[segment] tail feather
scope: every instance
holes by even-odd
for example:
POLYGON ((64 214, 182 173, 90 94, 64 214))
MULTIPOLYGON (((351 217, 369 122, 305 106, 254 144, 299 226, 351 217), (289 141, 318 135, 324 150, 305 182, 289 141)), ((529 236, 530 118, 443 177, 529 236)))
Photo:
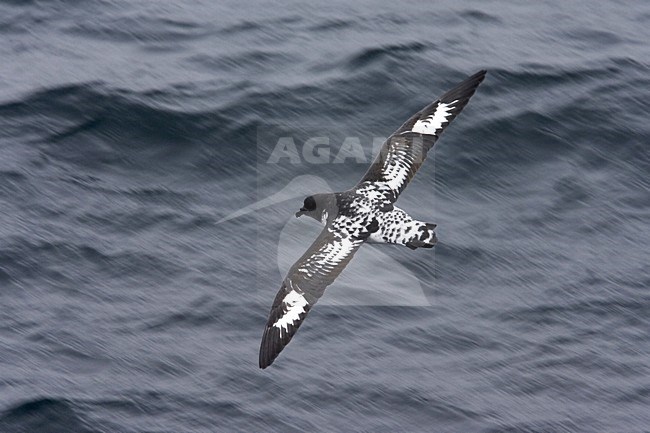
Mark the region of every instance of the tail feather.
POLYGON ((431 223, 423 223, 418 229, 415 233, 405 244, 408 247, 412 249, 420 248, 432 248, 437 242, 437 237, 435 233, 435 229, 438 225, 431 223))

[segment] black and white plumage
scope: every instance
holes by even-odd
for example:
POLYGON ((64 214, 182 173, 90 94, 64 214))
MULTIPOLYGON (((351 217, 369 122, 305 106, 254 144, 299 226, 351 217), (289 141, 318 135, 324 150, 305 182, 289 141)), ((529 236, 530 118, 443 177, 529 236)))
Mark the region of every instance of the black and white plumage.
POLYGON ((485 76, 486 71, 480 71, 462 82, 406 121, 384 144, 379 154, 359 183, 348 191, 330 194, 317 194, 306 198, 302 207, 296 216, 307 215, 321 222, 325 227, 311 246, 290 269, 272 305, 269 318, 263 334, 259 357, 259 367, 264 368, 269 366, 289 342, 310 310, 326 289, 344 269, 363 242, 402 244, 412 249, 433 247, 437 241, 434 230, 437 225, 414 220, 404 211, 393 205, 422 164, 428 152, 444 130, 463 109, 485 76))

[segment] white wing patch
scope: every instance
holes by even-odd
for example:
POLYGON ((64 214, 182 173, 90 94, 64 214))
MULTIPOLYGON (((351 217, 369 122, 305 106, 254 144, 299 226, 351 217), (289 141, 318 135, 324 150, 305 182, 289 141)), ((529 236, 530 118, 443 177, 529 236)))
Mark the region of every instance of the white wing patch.
POLYGON ((440 102, 436 108, 435 113, 417 121, 414 125, 411 131, 412 132, 431 135, 435 135, 436 131, 442 129, 443 125, 448 122, 447 118, 450 114, 451 109, 453 109, 455 104, 459 100, 455 100, 449 103, 444 103, 440 102))
POLYGON ((355 243, 348 238, 343 238, 338 242, 330 244, 331 248, 328 248, 326 254, 327 254, 323 261, 324 263, 329 264, 333 267, 339 265, 341 261, 345 259, 355 248, 355 243))
POLYGON ((401 185, 407 180, 408 174, 408 167, 413 162, 411 157, 408 152, 397 150, 387 158, 383 168, 384 176, 387 180, 386 185, 392 190, 398 190, 401 185))
MULTIPOLYGON (((314 273, 329 273, 334 268, 338 266, 355 248, 358 242, 356 243, 347 238, 342 238, 327 244, 324 249, 314 254, 306 265, 300 267, 297 271, 305 274, 309 277, 312 277, 314 273)), ((287 330, 289 325, 294 326, 296 322, 300 321, 300 315, 306 313, 306 308, 309 304, 302 293, 293 288, 283 298, 282 303, 286 311, 273 325, 275 328, 287 330)), ((289 280, 289 286, 294 288, 293 281, 289 280)))
POLYGON ((292 325, 300 319, 300 315, 303 314, 308 303, 304 296, 295 290, 292 290, 284 297, 283 302, 287 307, 285 314, 276 321, 273 326, 280 329, 282 328, 286 331, 289 325, 292 325))
POLYGON ((314 267, 318 271, 323 271, 326 273, 330 271, 341 263, 355 248, 355 242, 353 242, 348 238, 341 238, 327 244, 324 249, 315 254, 310 262, 310 267, 314 267))

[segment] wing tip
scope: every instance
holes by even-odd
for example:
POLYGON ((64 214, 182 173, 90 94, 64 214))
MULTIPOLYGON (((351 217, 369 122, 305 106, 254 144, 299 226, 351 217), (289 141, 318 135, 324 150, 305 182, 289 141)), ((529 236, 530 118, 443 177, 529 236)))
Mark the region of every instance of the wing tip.
POLYGON ((279 333, 278 329, 275 329, 271 326, 266 326, 262 339, 259 355, 259 368, 264 369, 272 364, 279 354, 283 347, 278 347, 279 335, 269 335, 279 333))
POLYGON ((485 78, 488 71, 486 69, 482 69, 461 82, 438 99, 440 102, 447 103, 457 100, 462 104, 467 102, 473 95, 478 87, 485 78))
POLYGON ((481 69, 472 76, 478 76, 485 77, 488 71, 485 69, 481 69))
POLYGON ((300 327, 309 310, 308 306, 304 312, 300 314, 298 320, 293 322, 285 327, 279 328, 274 325, 276 319, 271 317, 265 328, 262 338, 259 355, 259 368, 264 369, 271 365, 292 339, 300 327))
POLYGON ((488 71, 485 69, 481 69, 464 80, 463 79, 463 83, 466 82, 470 82, 477 81, 480 83, 485 77, 488 71))
POLYGON ((300 322, 296 325, 290 325, 282 331, 278 328, 272 325, 266 327, 262 339, 259 356, 259 368, 264 369, 270 366, 289 343, 299 328, 300 322))

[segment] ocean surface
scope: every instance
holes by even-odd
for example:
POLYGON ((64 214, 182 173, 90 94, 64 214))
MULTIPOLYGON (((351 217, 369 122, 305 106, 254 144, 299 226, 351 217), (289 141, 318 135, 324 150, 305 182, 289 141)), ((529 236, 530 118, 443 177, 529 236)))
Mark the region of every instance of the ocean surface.
POLYGON ((423 1, 407 2, 334 1, 319 5, 303 2, 152 0, 1 0, 0 5, 0 432, 473 432, 650 432, 650 3, 641 0, 600 2, 423 1), (437 223, 438 245, 432 250, 365 245, 311 313, 292 342, 268 370, 258 369, 258 348, 270 306, 286 270, 318 234, 318 224, 293 217, 307 194, 352 188, 367 169, 377 145, 412 114, 480 68, 489 74, 464 111, 445 133, 397 205, 421 220, 437 223))

